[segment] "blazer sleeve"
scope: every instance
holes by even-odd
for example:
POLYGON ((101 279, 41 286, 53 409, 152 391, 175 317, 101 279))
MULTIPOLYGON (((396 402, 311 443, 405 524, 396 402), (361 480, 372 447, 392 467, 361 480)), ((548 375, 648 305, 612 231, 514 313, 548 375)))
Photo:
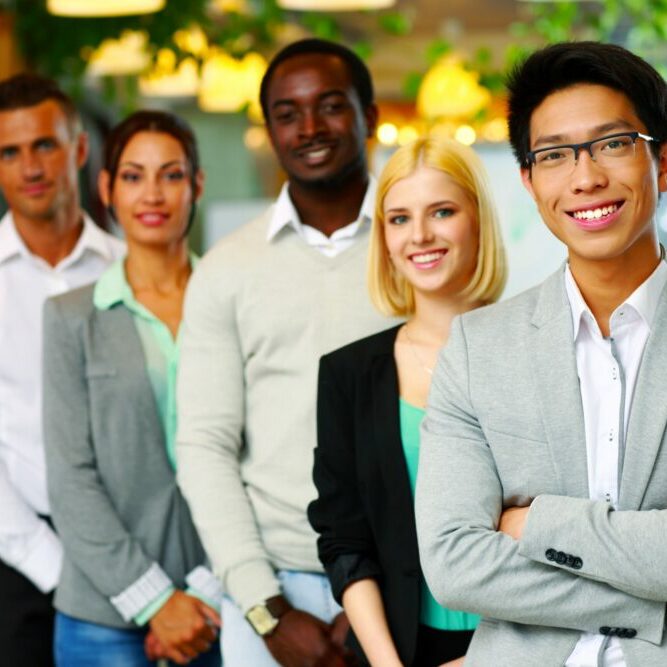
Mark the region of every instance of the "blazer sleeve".
MULTIPOLYGON (((46 301, 44 312, 43 387, 43 420, 49 496, 54 522, 63 542, 66 555, 107 598, 117 597, 138 581, 149 585, 143 592, 148 600, 166 589, 172 582, 143 550, 139 542, 128 533, 111 502, 98 471, 90 427, 89 402, 84 349, 80 329, 74 322, 74 318, 66 316, 61 312, 57 298, 46 301)), ((132 605, 116 607, 127 621, 139 610, 132 605)))
POLYGON ((356 441, 353 422, 354 398, 351 387, 346 390, 338 380, 336 364, 330 355, 321 359, 318 379, 317 424, 318 443, 315 451, 313 477, 319 496, 309 505, 308 514, 311 525, 320 535, 318 539, 318 552, 331 584, 335 599, 340 603, 345 587, 360 579, 380 577, 380 568, 377 562, 375 542, 363 508, 356 465, 355 448, 356 441))
POLYGON ((453 323, 448 345, 441 354, 431 387, 427 416, 423 425, 416 495, 416 518, 421 561, 429 587, 438 601, 447 606, 518 623, 566 628, 597 633, 602 626, 635 628, 638 638, 660 645, 664 627, 665 603, 638 598, 617 590, 605 583, 582 578, 571 572, 551 567, 524 557, 519 552, 519 543, 496 529, 503 506, 502 483, 475 411, 474 398, 470 396, 467 345, 462 317, 453 323))

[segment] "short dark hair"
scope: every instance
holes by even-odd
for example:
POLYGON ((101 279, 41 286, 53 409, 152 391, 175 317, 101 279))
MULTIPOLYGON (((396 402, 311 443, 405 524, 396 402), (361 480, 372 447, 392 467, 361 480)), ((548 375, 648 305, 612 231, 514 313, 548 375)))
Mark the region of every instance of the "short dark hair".
POLYGON ((535 52, 513 70, 507 79, 508 97, 508 120, 510 141, 514 154, 522 167, 528 166, 527 154, 530 149, 530 122, 533 112, 550 94, 577 84, 594 84, 608 87, 626 95, 646 129, 659 142, 650 144, 657 157, 662 142, 667 139, 667 85, 658 72, 648 63, 623 47, 597 42, 583 41, 554 44, 535 52))
POLYGON ((81 122, 79 113, 71 98, 61 90, 56 82, 48 78, 33 74, 22 73, 13 76, 0 82, 0 111, 10 111, 35 106, 47 100, 54 100, 61 108, 66 118, 70 132, 74 137, 81 129, 81 122))
MULTIPOLYGON (((194 195, 196 188, 196 179, 200 166, 199 154, 195 135, 188 123, 177 115, 166 111, 150 110, 142 110, 131 114, 113 128, 106 138, 103 150, 103 157, 102 168, 109 173, 109 186, 112 191, 116 177, 121 156, 126 146, 133 136, 141 132, 152 132, 168 134, 178 141, 183 149, 190 172, 190 179, 194 195)), ((190 228, 194 219, 195 207, 194 200, 186 233, 190 228)))
POLYGON ((374 90, 369 70, 361 58, 348 48, 335 42, 314 38, 308 38, 289 44, 276 54, 270 62, 261 82, 260 93, 260 102, 265 119, 268 123, 269 116, 268 111, 268 89, 276 68, 285 61, 294 57, 311 54, 333 55, 341 59, 347 68, 350 78, 359 98, 362 108, 366 109, 374 103, 374 90))

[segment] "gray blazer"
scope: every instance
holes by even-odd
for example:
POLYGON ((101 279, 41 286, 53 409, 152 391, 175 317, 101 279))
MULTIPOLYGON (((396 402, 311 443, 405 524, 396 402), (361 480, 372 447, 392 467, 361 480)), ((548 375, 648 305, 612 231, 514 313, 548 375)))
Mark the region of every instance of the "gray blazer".
POLYGON ((587 463, 583 413, 576 366, 572 321, 561 269, 539 286, 511 300, 458 317, 435 374, 423 429, 416 497, 417 529, 423 570, 436 599, 449 607, 478 612, 484 616, 470 647, 465 667, 556 667, 564 664, 583 631, 619 636, 628 667, 664 667, 667 663, 667 642, 663 637, 667 591, 667 399, 667 293, 663 292, 639 372, 629 419, 620 487, 619 511, 610 511, 608 504, 588 500, 587 463), (495 531, 503 507, 528 504, 534 499, 521 541, 495 531))
POLYGON ((180 493, 165 450, 165 439, 152 388, 146 372, 142 345, 130 312, 122 304, 105 311, 94 308, 92 285, 46 301, 44 325, 44 424, 49 494, 54 522, 65 547, 65 560, 55 599, 56 608, 73 617, 120 628, 133 627, 124 621, 108 599, 128 588, 156 561, 180 588, 187 574, 206 559, 186 504, 180 493))

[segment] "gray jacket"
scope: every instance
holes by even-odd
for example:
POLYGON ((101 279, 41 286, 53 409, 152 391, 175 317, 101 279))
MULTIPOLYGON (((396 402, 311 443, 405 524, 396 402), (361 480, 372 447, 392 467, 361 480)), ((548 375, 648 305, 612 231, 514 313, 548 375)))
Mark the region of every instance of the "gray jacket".
POLYGON ((142 345, 130 313, 122 304, 103 311, 93 306, 93 285, 47 300, 44 315, 44 424, 49 494, 54 523, 64 545, 65 559, 54 603, 58 610, 84 620, 121 628, 133 626, 124 621, 109 600, 130 586, 157 562, 178 587, 183 587, 185 576, 198 565, 205 563, 205 555, 166 454, 164 434, 153 392, 146 370, 142 345))
POLYGON ((663 636, 667 595, 667 399, 667 292, 662 294, 637 379, 628 426, 618 511, 588 498, 587 463, 583 413, 576 364, 571 315, 561 269, 541 285, 509 301, 464 315, 456 320, 433 381, 422 437, 416 499, 417 528, 423 569, 434 596, 447 606, 478 612, 484 616, 470 647, 465 667, 557 667, 564 664, 583 631, 619 636, 628 667, 664 667, 667 663, 667 642, 663 636), (534 499, 521 541, 495 531, 503 507, 528 504, 534 499))

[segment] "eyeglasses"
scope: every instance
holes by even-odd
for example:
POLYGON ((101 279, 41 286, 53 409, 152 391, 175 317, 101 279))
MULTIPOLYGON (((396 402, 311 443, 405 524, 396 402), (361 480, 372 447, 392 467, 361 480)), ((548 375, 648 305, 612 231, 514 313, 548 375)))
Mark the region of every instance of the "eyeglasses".
POLYGON ((527 151, 527 167, 532 166, 536 171, 541 172, 567 173, 572 171, 577 163, 581 150, 586 150, 594 162, 603 167, 612 167, 622 165, 624 160, 632 159, 635 154, 635 145, 637 140, 641 139, 647 142, 653 142, 658 140, 643 133, 635 131, 624 133, 618 133, 598 138, 588 142, 547 147, 533 151, 527 151))

